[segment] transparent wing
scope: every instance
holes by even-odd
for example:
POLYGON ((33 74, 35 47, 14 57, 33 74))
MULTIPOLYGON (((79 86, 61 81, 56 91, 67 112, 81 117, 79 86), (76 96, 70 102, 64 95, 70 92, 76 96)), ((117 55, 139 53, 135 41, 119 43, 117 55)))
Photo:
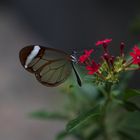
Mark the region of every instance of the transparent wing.
POLYGON ((59 60, 49 61, 47 62, 38 69, 35 73, 37 80, 41 83, 47 86, 56 86, 60 84, 66 80, 70 74, 71 72, 71 66, 69 62, 63 59, 64 60, 59 60))
POLYGON ((27 70, 35 74, 36 77, 38 81, 44 85, 49 86, 57 86, 64 82, 68 77, 70 74, 72 69, 71 64, 71 62, 68 55, 66 53, 59 50, 48 48, 46 48, 42 47, 42 52, 34 59, 31 62, 28 66, 27 70))

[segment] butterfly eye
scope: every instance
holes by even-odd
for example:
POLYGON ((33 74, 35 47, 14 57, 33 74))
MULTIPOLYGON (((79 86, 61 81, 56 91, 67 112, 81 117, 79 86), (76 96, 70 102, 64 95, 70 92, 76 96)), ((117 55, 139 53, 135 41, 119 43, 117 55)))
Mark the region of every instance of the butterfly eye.
POLYGON ((60 50, 50 48, 46 48, 41 46, 37 46, 31 45, 32 46, 28 46, 22 49, 21 50, 19 54, 21 64, 26 70, 32 73, 34 73, 38 81, 44 85, 49 86, 57 86, 64 82, 68 77, 71 73, 72 67, 71 62, 72 64, 71 57, 71 56, 60 50))

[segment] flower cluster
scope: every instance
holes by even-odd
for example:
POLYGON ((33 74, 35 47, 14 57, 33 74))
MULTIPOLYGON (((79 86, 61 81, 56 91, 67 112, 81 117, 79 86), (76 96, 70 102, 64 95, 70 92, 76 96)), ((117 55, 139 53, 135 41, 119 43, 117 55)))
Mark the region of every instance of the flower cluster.
POLYGON ((95 73, 99 71, 98 70, 100 66, 100 64, 98 64, 93 60, 92 60, 90 56, 92 55, 90 54, 94 51, 92 48, 91 50, 87 51, 89 50, 85 50, 83 56, 82 54, 79 58, 79 62, 82 63, 84 63, 86 66, 86 70, 90 71, 87 73, 90 74, 90 75, 95 73))
POLYGON ((124 71, 131 70, 135 70, 140 69, 140 49, 136 44, 133 49, 133 52, 130 53, 131 59, 127 60, 126 61, 124 52, 125 46, 126 45, 122 42, 121 41, 120 48, 120 55, 118 56, 111 55, 108 49, 108 46, 112 39, 104 39, 106 40, 97 41, 95 45, 96 46, 102 46, 103 48, 103 53, 101 57, 101 61, 102 60, 100 63, 96 63, 94 59, 91 58, 91 54, 95 51, 93 49, 89 50, 85 50, 83 56, 82 54, 79 58, 79 63, 84 64, 85 64, 85 68, 88 72, 89 75, 93 75, 93 74, 97 77, 98 81, 100 78, 100 81, 106 81, 114 83, 118 81, 119 79, 120 73, 124 71), (136 65, 139 67, 134 67, 132 66, 136 65))

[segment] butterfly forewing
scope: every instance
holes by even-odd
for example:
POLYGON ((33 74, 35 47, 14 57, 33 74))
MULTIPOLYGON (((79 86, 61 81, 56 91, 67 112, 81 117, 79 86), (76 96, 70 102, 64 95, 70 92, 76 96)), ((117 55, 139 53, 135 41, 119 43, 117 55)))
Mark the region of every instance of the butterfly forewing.
POLYGON ((38 81, 44 85, 49 86, 56 86, 60 84, 66 80, 70 74, 71 72, 71 62, 69 54, 68 56, 65 52, 55 49, 42 47, 40 46, 36 46, 39 48, 36 52, 35 50, 35 46, 34 45, 23 48, 20 52, 20 60, 25 69, 30 72, 34 73, 38 81), (27 62, 27 58, 28 60, 30 62, 27 62), (33 52, 34 49, 34 53, 30 53, 33 52), (32 54, 33 56, 30 55, 32 54), (27 66, 25 65, 28 64, 27 66))

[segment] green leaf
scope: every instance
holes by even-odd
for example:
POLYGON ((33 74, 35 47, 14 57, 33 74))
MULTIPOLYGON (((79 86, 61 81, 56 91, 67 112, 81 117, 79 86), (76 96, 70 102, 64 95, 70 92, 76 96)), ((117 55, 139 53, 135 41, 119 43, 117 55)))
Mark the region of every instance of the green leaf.
POLYGON ((60 113, 52 112, 50 112, 42 110, 38 110, 40 111, 32 112, 28 115, 33 118, 41 119, 45 120, 46 119, 65 119, 69 118, 65 115, 60 113))
POLYGON ((140 112, 131 112, 126 113, 123 117, 125 118, 119 123, 118 124, 117 134, 118 133, 120 137, 120 140, 139 140, 140 138, 140 118, 139 120, 140 116, 140 112))
POLYGON ((134 111, 140 111, 140 108, 134 103, 127 101, 125 101, 124 100, 123 105, 125 108, 126 109, 129 111, 133 112, 134 111))
POLYGON ((67 124, 66 129, 69 133, 70 132, 82 125, 86 122, 88 121, 86 120, 98 118, 100 115, 100 108, 101 107, 97 106, 88 111, 79 115, 78 117, 73 120, 72 120, 67 124))
POLYGON ((118 131, 119 136, 120 134, 121 139, 126 140, 135 140, 130 134, 124 131, 118 131))
POLYGON ((93 140, 100 136, 102 133, 102 129, 98 129, 100 128, 96 129, 88 136, 87 140, 93 140))
POLYGON ((60 132, 57 136, 56 139, 57 140, 62 140, 68 136, 69 134, 65 131, 60 132))
POLYGON ((124 94, 124 100, 127 100, 131 98, 136 96, 140 96, 140 91, 133 89, 127 89, 124 94))

